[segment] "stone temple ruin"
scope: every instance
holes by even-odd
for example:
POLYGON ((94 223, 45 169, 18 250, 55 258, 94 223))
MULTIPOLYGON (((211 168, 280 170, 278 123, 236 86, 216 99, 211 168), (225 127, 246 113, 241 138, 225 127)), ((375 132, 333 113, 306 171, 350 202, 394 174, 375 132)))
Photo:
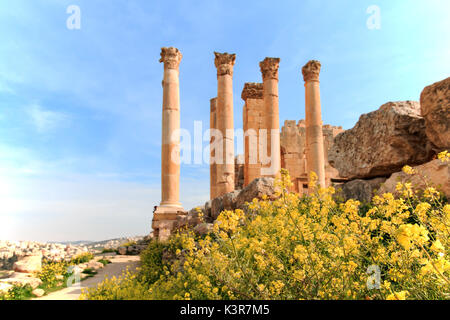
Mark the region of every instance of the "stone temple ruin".
POLYGON ((279 177, 281 168, 288 169, 293 183, 292 191, 303 194, 308 192, 308 180, 310 172, 315 172, 320 186, 340 185, 344 198, 353 197, 367 202, 375 190, 392 191, 396 186, 391 180, 401 178, 401 168, 405 165, 417 165, 436 181, 441 182, 440 186, 446 196, 450 197, 449 166, 432 161, 438 151, 450 149, 449 127, 450 121, 450 77, 429 87, 422 92, 421 103, 410 101, 387 103, 378 110, 362 116, 354 128, 345 131, 340 127, 322 124, 319 77, 321 66, 320 61, 310 60, 302 69, 305 91, 305 120, 286 120, 280 131, 279 122, 278 79, 279 58, 265 58, 260 64, 262 83, 245 83, 241 96, 243 102, 244 156, 234 156, 233 73, 236 54, 216 53, 214 62, 217 69, 217 97, 210 99, 210 199, 202 209, 205 218, 200 219, 197 210, 185 211, 179 201, 180 151, 180 137, 177 130, 180 126, 179 65, 183 56, 177 48, 162 48, 160 62, 164 62, 162 132, 161 175, 162 199, 160 205, 155 207, 152 226, 154 238, 166 240, 173 230, 186 226, 194 228, 196 232, 205 233, 212 228, 212 223, 222 210, 242 207, 244 203, 264 194, 269 195, 273 192, 273 179, 279 177))

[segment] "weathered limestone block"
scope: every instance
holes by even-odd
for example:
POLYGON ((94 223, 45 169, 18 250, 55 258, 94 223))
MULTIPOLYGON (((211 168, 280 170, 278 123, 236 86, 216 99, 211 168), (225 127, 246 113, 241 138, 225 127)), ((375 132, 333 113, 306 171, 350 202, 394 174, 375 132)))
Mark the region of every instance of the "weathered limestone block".
POLYGON ((29 273, 22 273, 14 272, 16 273, 12 274, 10 278, 8 278, 0 280, 0 283, 13 284, 25 286, 23 285, 29 285, 34 289, 38 287, 38 286, 42 284, 42 280, 38 278, 35 278, 33 274, 29 273))
POLYGON ((205 201, 204 209, 204 213, 206 217, 211 217, 211 211, 212 201, 210 200, 206 202, 205 201))
POLYGON ((211 213, 211 217, 214 219, 218 219, 217 218, 222 211, 224 210, 223 205, 223 196, 219 197, 212 199, 211 213))
POLYGON ((215 221, 222 211, 227 210, 232 210, 236 209, 236 204, 237 198, 241 191, 240 190, 236 190, 234 191, 226 194, 220 197, 218 197, 212 200, 211 216, 215 221))
POLYGON ((377 194, 388 193, 386 192, 396 193, 396 186, 398 182, 411 182, 414 190, 423 190, 427 187, 425 181, 431 186, 442 192, 447 198, 450 198, 450 164, 437 159, 424 164, 412 168, 417 172, 413 175, 408 175, 402 171, 394 173, 380 188, 377 194))
POLYGON ((370 202, 373 196, 375 191, 379 189, 382 184, 386 181, 386 178, 376 178, 367 180, 358 179, 347 182, 342 185, 342 190, 340 194, 345 200, 353 199, 358 200, 361 202, 370 202))
POLYGON ((450 149, 450 77, 446 79, 435 83, 429 86, 425 87, 421 94, 420 100, 421 110, 421 115, 425 118, 426 133, 429 139, 436 147, 438 152, 439 151, 450 149))
POLYGON ((41 289, 36 289, 32 291, 32 294, 37 297, 41 297, 45 294, 45 290, 41 289))
POLYGON ((367 178, 388 175, 401 170, 404 165, 413 165, 425 163, 431 159, 433 155, 431 145, 425 133, 425 121, 420 115, 420 106, 418 102, 412 101, 402 101, 400 102, 389 102, 383 105, 377 110, 361 116, 354 127, 337 135, 334 140, 334 144, 328 154, 330 164, 338 170, 341 177, 352 178, 367 178))
POLYGON ((261 199, 263 195, 267 195, 269 199, 273 198, 276 191, 274 185, 275 178, 265 177, 263 178, 259 178, 254 180, 239 193, 236 200, 236 208, 244 209, 246 202, 251 202, 255 198, 261 199))
POLYGON ((26 256, 20 259, 16 262, 14 263, 13 267, 14 271, 18 272, 27 273, 40 272, 42 268, 42 255, 34 255, 30 256, 26 256))

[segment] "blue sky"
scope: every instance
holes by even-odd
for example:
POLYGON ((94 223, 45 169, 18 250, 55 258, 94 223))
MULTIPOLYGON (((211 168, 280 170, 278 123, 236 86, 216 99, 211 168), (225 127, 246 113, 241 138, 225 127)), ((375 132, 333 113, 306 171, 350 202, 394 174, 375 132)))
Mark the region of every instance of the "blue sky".
MULTIPOLYGON (((281 58, 279 74, 280 121, 304 118, 304 89, 300 68, 311 58, 322 62, 321 83, 323 119, 325 123, 351 128, 362 114, 374 110, 387 101, 418 100, 422 89, 427 85, 448 77, 450 69, 449 1, 344 1, 238 1, 58 0, 1 0, 0 8, 0 237, 18 240, 96 240, 149 232, 153 206, 160 202, 160 151, 163 66, 158 62, 161 46, 176 46, 183 54, 180 70, 181 126, 191 131, 195 120, 202 121, 205 130, 209 124, 209 99, 216 96, 216 74, 213 51, 237 53, 234 75, 234 100, 235 128, 242 128, 242 102, 240 95, 244 82, 261 82, 259 62, 268 56, 281 58), (81 30, 69 30, 66 26, 68 5, 78 5, 81 10, 81 30), (370 15, 366 11, 371 4, 381 9, 381 29, 369 30, 365 24, 370 15)), ((185 165, 181 167, 181 202, 188 209, 209 199, 209 165, 185 165)))

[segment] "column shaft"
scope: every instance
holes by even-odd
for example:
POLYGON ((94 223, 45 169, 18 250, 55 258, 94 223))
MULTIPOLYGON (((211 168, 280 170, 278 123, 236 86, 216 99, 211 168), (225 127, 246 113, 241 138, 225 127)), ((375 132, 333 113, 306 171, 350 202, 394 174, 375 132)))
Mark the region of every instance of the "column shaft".
POLYGON ((217 165, 217 197, 233 191, 235 187, 234 181, 235 177, 234 152, 234 130, 233 107, 233 89, 232 82, 233 68, 235 60, 235 54, 221 53, 215 52, 215 64, 217 68, 218 89, 217 96, 217 107, 216 111, 217 117, 217 128, 222 134, 222 160, 217 165))
POLYGON ((162 142, 161 165, 161 206, 177 207, 181 207, 179 200, 180 155, 179 151, 180 137, 179 133, 180 123, 180 109, 179 86, 179 72, 178 68, 182 55, 176 48, 163 48, 161 54, 161 58, 160 62, 164 62, 163 99, 162 124, 162 142))
POLYGON ((307 158, 307 170, 309 175, 312 171, 317 174, 318 182, 322 187, 326 187, 325 180, 325 170, 324 147, 321 113, 320 88, 319 81, 319 75, 321 66, 319 61, 312 61, 308 62, 302 69, 305 83, 305 122, 306 126, 307 158))
POLYGON ((260 64, 263 80, 263 91, 266 116, 267 142, 267 154, 270 159, 270 163, 264 167, 264 175, 276 178, 280 176, 281 164, 280 134, 279 117, 279 107, 278 84, 278 71, 280 59, 278 58, 265 58, 260 64))
POLYGON ((214 143, 216 138, 213 133, 213 130, 217 129, 217 107, 216 109, 217 103, 217 98, 210 99, 210 127, 211 131, 210 138, 210 199, 213 199, 217 197, 217 165, 215 161, 215 154, 214 143))

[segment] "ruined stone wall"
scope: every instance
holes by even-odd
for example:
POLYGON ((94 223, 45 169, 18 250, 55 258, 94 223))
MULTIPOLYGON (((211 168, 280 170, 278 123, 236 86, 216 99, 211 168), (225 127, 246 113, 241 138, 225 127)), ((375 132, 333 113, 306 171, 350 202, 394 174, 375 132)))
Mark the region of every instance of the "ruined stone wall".
MULTIPOLYGON (((292 191, 302 193, 306 191, 308 182, 306 152, 306 130, 305 121, 301 120, 296 124, 296 120, 286 120, 281 130, 280 142, 281 146, 282 167, 288 170, 293 183, 292 191)), ((324 144, 325 164, 326 182, 328 186, 331 182, 331 179, 340 179, 338 171, 328 163, 328 152, 332 146, 334 138, 336 135, 343 131, 342 127, 338 127, 329 125, 324 125, 323 128, 324 144)))

